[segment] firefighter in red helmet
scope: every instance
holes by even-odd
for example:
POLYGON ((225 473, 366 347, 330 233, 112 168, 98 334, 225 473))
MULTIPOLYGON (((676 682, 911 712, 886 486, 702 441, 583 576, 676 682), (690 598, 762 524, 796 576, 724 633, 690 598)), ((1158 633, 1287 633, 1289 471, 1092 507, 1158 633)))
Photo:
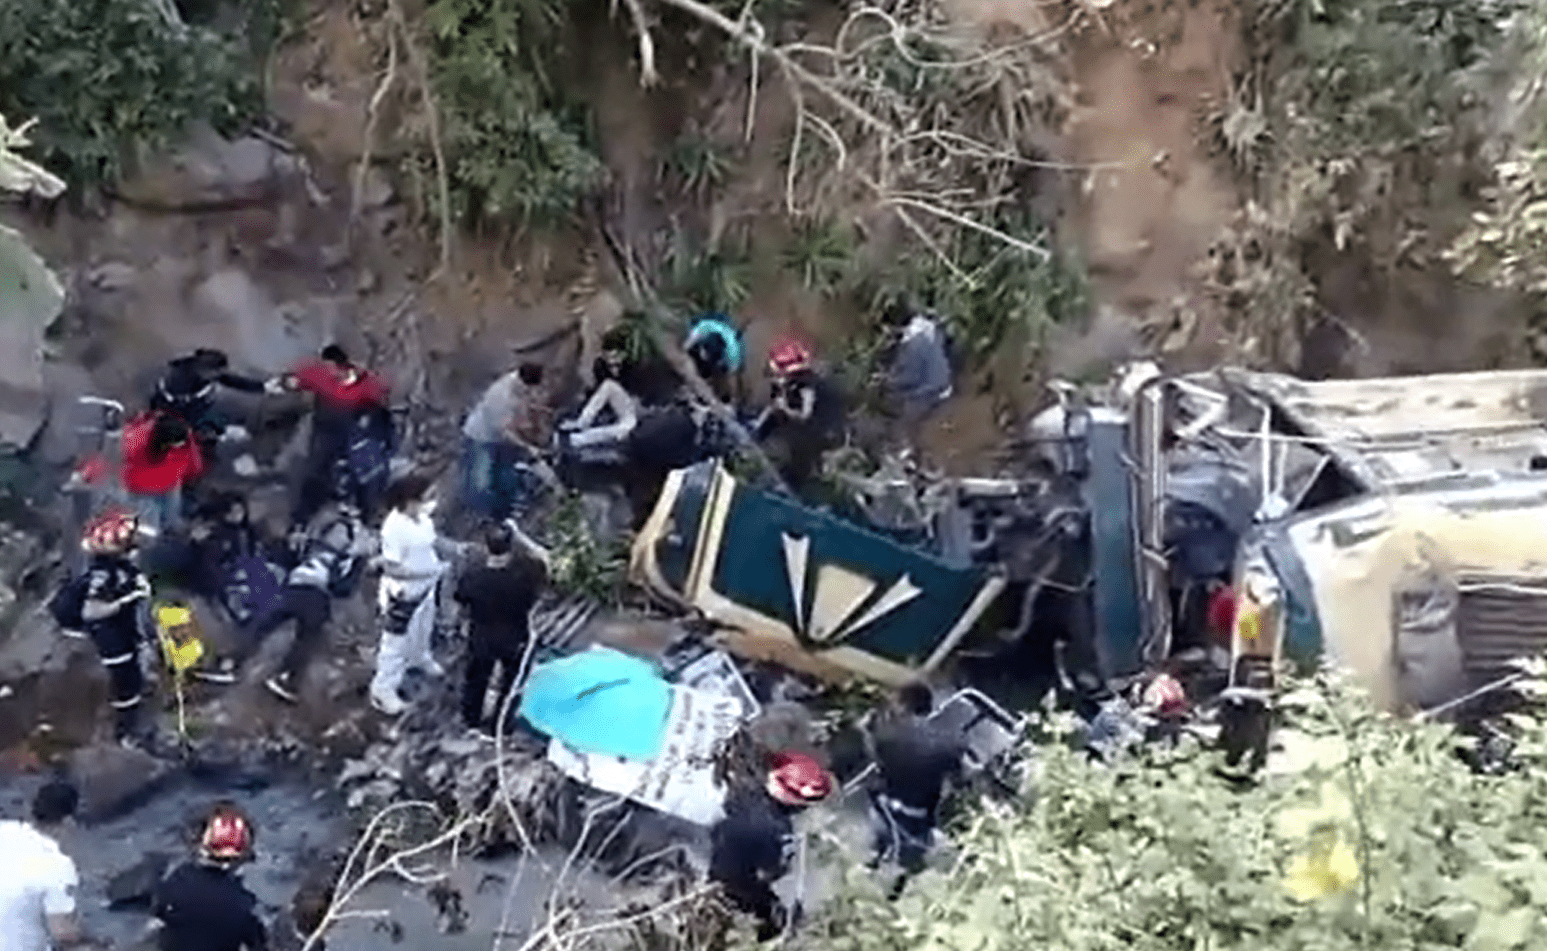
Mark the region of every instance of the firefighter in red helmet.
POLYGON ((793 815, 829 796, 835 784, 832 775, 810 755, 783 751, 772 756, 763 786, 734 786, 727 796, 724 816, 711 830, 710 879, 719 884, 730 905, 757 918, 759 941, 775 938, 795 916, 797 909, 785 910, 771 886, 788 872, 795 846, 793 815))
POLYGON ((770 441, 783 478, 798 495, 805 493, 819 469, 823 453, 835 443, 842 427, 843 411, 837 388, 815 368, 812 352, 805 343, 793 336, 777 341, 769 352, 767 365, 770 378, 770 402, 753 426, 754 436, 770 441))
POLYGON ((217 803, 206 818, 200 835, 197 859, 178 867, 156 888, 152 901, 152 911, 163 927, 159 937, 161 951, 268 951, 267 931, 256 914, 256 898, 236 876, 236 868, 251 858, 255 834, 249 819, 232 803, 217 803))

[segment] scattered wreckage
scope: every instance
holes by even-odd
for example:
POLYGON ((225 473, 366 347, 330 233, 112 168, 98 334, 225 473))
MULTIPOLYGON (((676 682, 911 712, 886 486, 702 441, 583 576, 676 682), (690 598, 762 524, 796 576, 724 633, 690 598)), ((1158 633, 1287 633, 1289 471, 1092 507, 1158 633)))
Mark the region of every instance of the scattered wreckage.
POLYGON ((919 490, 902 474, 855 481, 869 497, 853 516, 820 511, 740 482, 713 461, 673 474, 633 548, 633 579, 662 600, 724 626, 728 649, 822 676, 856 675, 889 683, 938 672, 953 653, 1030 639, 1057 641, 1063 673, 1119 686, 1188 658, 1236 704, 1265 704, 1281 663, 1331 660, 1346 668, 1388 709, 1452 712, 1512 676, 1511 659, 1547 647, 1547 444, 1547 371, 1508 371, 1320 382, 1230 368, 1174 377, 1139 363, 1093 391, 1058 386, 1060 401, 1034 421, 1023 473, 1004 479, 936 480, 919 490), (877 495, 912 487, 914 519, 878 518, 877 495))

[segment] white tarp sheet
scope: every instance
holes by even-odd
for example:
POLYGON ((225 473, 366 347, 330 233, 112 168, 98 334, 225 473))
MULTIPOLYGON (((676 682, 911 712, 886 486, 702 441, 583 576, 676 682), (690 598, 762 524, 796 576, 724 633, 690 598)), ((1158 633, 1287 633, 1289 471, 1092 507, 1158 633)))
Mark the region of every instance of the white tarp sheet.
POLYGON ((555 739, 549 745, 547 759, 572 779, 591 787, 620 795, 637 803, 700 825, 711 825, 722 815, 725 790, 714 781, 713 755, 718 742, 732 735, 747 713, 740 699, 674 685, 661 753, 650 761, 628 760, 611 756, 578 753, 555 739))

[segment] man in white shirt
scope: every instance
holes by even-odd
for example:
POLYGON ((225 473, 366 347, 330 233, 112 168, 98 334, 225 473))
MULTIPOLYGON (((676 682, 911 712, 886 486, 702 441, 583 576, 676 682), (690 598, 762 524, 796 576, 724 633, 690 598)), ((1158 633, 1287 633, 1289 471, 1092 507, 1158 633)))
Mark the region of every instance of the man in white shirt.
POLYGON ((44 786, 35 796, 32 807, 33 824, 16 821, 0 821, 0 854, 6 858, 0 865, 0 951, 59 951, 102 948, 82 932, 77 921, 75 892, 79 881, 74 862, 63 853, 54 837, 73 816, 79 804, 79 793, 69 782, 53 781, 44 786))
POLYGON ((431 641, 437 609, 437 586, 446 566, 436 549, 441 546, 432 517, 437 503, 430 480, 420 474, 410 474, 389 485, 385 499, 389 512, 382 526, 380 562, 384 573, 377 596, 384 625, 369 695, 372 703, 380 712, 396 716, 406 708, 399 691, 404 675, 410 669, 418 669, 436 677, 444 672, 431 653, 431 641))

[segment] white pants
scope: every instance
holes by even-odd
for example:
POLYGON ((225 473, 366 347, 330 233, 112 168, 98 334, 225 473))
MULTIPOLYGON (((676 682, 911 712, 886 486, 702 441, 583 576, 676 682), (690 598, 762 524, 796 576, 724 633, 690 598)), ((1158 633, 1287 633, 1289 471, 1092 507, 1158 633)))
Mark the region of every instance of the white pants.
POLYGON ((581 410, 575 421, 576 431, 571 438, 571 446, 582 448, 620 441, 626 437, 637 424, 638 414, 636 403, 632 396, 615 380, 603 380, 581 410), (604 424, 595 424, 604 410, 610 410, 615 422, 604 424))
POLYGON ((393 597, 384 585, 379 594, 378 605, 383 626, 370 693, 373 697, 389 706, 400 704, 399 688, 407 671, 413 668, 427 668, 434 663, 431 642, 438 610, 439 586, 438 580, 413 603, 412 595, 393 597))

